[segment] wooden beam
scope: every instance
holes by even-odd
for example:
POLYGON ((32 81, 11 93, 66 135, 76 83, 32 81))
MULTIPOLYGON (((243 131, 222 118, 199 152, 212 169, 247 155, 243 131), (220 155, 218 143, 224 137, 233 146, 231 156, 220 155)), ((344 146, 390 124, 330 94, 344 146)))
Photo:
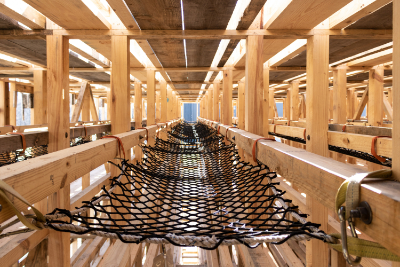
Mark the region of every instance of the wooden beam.
POLYGON ((392 121, 393 119, 393 109, 390 103, 389 102, 389 101, 385 94, 383 92, 383 107, 384 111, 386 114, 388 118, 388 120, 392 121))
POLYGON ((220 121, 219 112, 219 101, 220 89, 220 85, 219 81, 215 81, 214 79, 213 88, 213 104, 212 102, 213 108, 213 116, 212 120, 216 121, 220 121))
POLYGON ((155 124, 155 102, 156 98, 155 91, 155 71, 151 70, 147 70, 147 115, 148 125, 152 125, 155 124))
MULTIPOLYGON (((85 97, 88 83, 86 81, 82 83, 80 89, 75 105, 71 120, 71 122, 78 122, 81 114, 82 109, 84 105, 85 97)), ((82 116, 82 121, 84 121, 83 118, 82 116)), ((84 117, 87 119, 87 116, 84 117)))
POLYGON ((16 116, 17 98, 16 83, 14 82, 10 82, 9 85, 9 124, 16 126, 16 116))
POLYGON ((344 69, 333 70, 333 123, 345 124, 346 122, 346 90, 347 92, 346 83, 347 78, 346 75, 346 70, 344 69))
POLYGON ((141 128, 142 126, 142 94, 141 83, 137 82, 136 82, 134 86, 135 94, 135 102, 134 106, 135 112, 134 111, 135 121, 135 129, 141 128))
MULTIPOLYGON (((377 29, 358 29, 338 30, 316 29, 307 30, 297 29, 249 30, 118 30, 91 29, 77 30, 65 30, 58 29, 54 30, 37 30, 33 31, 27 30, 0 30, 0 38, 4 39, 23 38, 30 39, 50 35, 62 35, 71 39, 96 40, 106 40, 113 36, 126 36, 131 39, 141 40, 148 39, 238 39, 245 39, 249 36, 263 36, 264 39, 307 39, 312 36, 325 35, 329 35, 333 39, 392 39, 392 30, 387 29, 383 30, 377 29)), ((30 2, 33 0, 26 0, 30 2)))
POLYGON ((358 105, 354 114, 353 120, 360 120, 360 118, 368 101, 369 84, 365 89, 362 96, 361 100, 358 105))
POLYGON ((45 29, 46 27, 46 17, 30 6, 25 4, 22 0, 14 0, 11 2, 15 5, 10 5, 10 1, 4 0, 0 0, 0 12, 5 15, 15 20, 20 22, 30 28, 34 30, 45 29), (23 10, 14 10, 14 6, 27 7, 23 10))
POLYGON ((294 121, 298 121, 299 119, 299 83, 295 81, 294 80, 291 84, 290 93, 290 120, 294 121))
POLYGON ((232 100, 232 90, 233 86, 232 81, 232 74, 233 76, 232 70, 225 70, 223 73, 223 95, 221 103, 221 123, 227 125, 231 125, 232 113, 232 104, 231 106, 232 100))
POLYGON ((355 97, 354 93, 355 89, 354 88, 350 88, 350 89, 346 91, 347 96, 346 99, 346 119, 353 119, 353 117, 355 110, 354 103, 355 105, 355 97))
POLYGON ((47 71, 43 70, 34 70, 34 106, 35 110, 34 115, 34 123, 30 123, 33 124, 43 124, 47 123, 47 71))
MULTIPOLYGON (((306 147, 307 151, 326 157, 328 156, 328 138, 327 134, 328 128, 328 120, 327 107, 329 80, 328 81, 329 55, 329 36, 325 35, 310 37, 307 42, 307 116, 306 135, 307 133, 306 147)), ((329 250, 327 244, 322 244, 315 240, 307 241, 307 264, 311 263, 312 266, 328 267, 329 259, 329 250)), ((321 224, 321 229, 327 231, 328 210, 318 200, 308 195, 307 200, 307 205, 311 213, 311 221, 321 224)))
POLYGON ((160 91, 157 91, 156 94, 156 118, 155 122, 157 123, 161 122, 161 100, 160 91))
POLYGON ((120 240, 117 240, 112 247, 110 251, 107 256, 103 259, 103 266, 112 267, 121 267, 132 266, 130 261, 131 257, 131 253, 132 247, 139 247, 139 245, 138 244, 134 244, 124 243, 120 240))
POLYGON ((161 122, 166 122, 167 120, 167 84, 165 80, 163 78, 160 82, 160 87, 161 105, 161 122))
POLYGON ((263 135, 263 101, 264 97, 263 76, 263 38, 259 36, 249 36, 246 41, 246 60, 245 83, 245 121, 245 130, 255 134, 263 135))
POLYGON ((368 124, 375 126, 382 126, 383 120, 383 76, 384 72, 382 68, 378 67, 375 69, 370 70, 369 75, 369 81, 368 104, 367 115, 368 117, 368 124))
POLYGON ((0 81, 0 126, 9 125, 10 123, 10 109, 9 90, 9 84, 8 82, 0 81))
POLYGON ((85 267, 90 266, 90 264, 95 257, 95 256, 106 241, 108 239, 104 237, 95 237, 95 239, 89 244, 87 248, 76 261, 73 267, 85 267))
POLYGON ((173 92, 171 88, 169 87, 167 87, 167 120, 169 121, 174 119, 173 116, 173 99, 173 92))
MULTIPOLYGON (((213 120, 214 114, 214 99, 213 101, 214 93, 213 95, 214 88, 211 88, 211 86, 208 90, 208 96, 209 104, 208 102, 209 108, 208 112, 209 116, 209 119, 212 120, 213 120)), ((217 90, 218 90, 218 88, 214 89, 217 90)))
POLYGON ((153 265, 154 259, 157 255, 158 249, 158 244, 155 244, 151 243, 149 247, 146 255, 146 259, 144 264, 143 267, 152 267, 153 265))
MULTIPOLYGON (((393 55, 393 94, 392 92, 393 98, 393 149, 398 150, 400 147, 400 105, 397 103, 400 103, 400 25, 400 3, 397 1, 393 1, 393 44, 394 48, 393 55)), ((392 164, 393 178, 400 182, 400 153, 394 153, 392 160, 392 164)))
POLYGON ((220 246, 218 247, 219 257, 220 267, 233 267, 232 258, 229 252, 228 247, 229 246, 220 246))
POLYGON ((88 87, 89 90, 88 91, 89 96, 90 108, 91 120, 89 121, 99 121, 98 111, 99 109, 99 105, 98 104, 99 98, 96 98, 97 103, 96 101, 95 103, 95 98, 94 100, 92 89, 90 85, 88 87))

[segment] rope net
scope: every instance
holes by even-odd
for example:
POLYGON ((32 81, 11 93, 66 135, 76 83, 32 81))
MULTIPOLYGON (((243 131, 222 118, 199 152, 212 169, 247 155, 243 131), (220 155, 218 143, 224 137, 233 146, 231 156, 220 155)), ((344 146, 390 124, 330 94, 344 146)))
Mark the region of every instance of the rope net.
POLYGON ((255 166, 241 161, 234 144, 226 140, 212 128, 202 124, 194 124, 180 123, 169 132, 166 140, 157 138, 153 145, 142 145, 143 157, 140 163, 136 165, 123 161, 118 167, 122 173, 112 179, 110 188, 103 187, 102 192, 75 211, 57 209, 46 216, 46 227, 78 234, 88 233, 113 238, 118 238, 123 242, 138 243, 143 241, 157 243, 171 243, 178 246, 197 246, 207 249, 214 249, 220 245, 244 244, 252 248, 263 242, 283 243, 290 238, 297 240, 305 240, 316 238, 326 241, 330 237, 318 229, 319 225, 305 221, 306 215, 299 212, 297 206, 291 205, 291 201, 284 197, 285 193, 275 187, 278 183, 273 181, 278 175, 260 162, 255 166))

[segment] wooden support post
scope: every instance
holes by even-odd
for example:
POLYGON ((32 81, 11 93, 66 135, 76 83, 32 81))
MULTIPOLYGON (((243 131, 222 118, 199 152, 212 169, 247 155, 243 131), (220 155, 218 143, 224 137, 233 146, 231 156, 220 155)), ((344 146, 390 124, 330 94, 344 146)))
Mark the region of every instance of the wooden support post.
POLYGON ((99 99, 98 98, 94 99, 90 84, 89 86, 88 84, 88 88, 89 102, 90 112, 91 116, 90 117, 90 121, 97 121, 99 120, 98 109, 99 104, 98 103, 99 99))
POLYGON ((372 126, 382 126, 383 120, 383 78, 384 72, 383 67, 379 66, 370 70, 369 75, 369 82, 368 105, 367 114, 368 118, 368 124, 372 126))
POLYGON ((358 100, 356 96, 355 98, 355 102, 358 103, 356 106, 355 112, 353 118, 355 120, 359 120, 361 116, 368 101, 369 97, 369 84, 365 89, 361 99, 362 100, 358 102, 358 100))
POLYGON ((348 119, 352 119, 354 115, 355 109, 354 105, 355 103, 355 97, 354 93, 355 89, 354 88, 350 88, 352 89, 347 90, 346 112, 347 114, 346 118, 348 119))
POLYGON ((82 104, 81 118, 83 122, 91 121, 90 118, 90 100, 91 102, 90 95, 90 86, 87 82, 86 85, 86 87, 84 92, 82 104))
POLYGON ((216 121, 220 121, 219 116, 219 104, 220 86, 220 82, 214 80, 213 87, 213 116, 212 120, 216 121))
POLYGON ((269 89, 269 117, 271 117, 272 121, 275 116, 275 102, 274 95, 275 93, 274 89, 269 89))
POLYGON ((142 92, 141 83, 139 82, 135 82, 134 86, 135 94, 135 99, 134 108, 135 110, 134 115, 135 125, 135 129, 142 127, 142 92))
MULTIPOLYGON (((9 125, 10 123, 10 115, 9 117, 10 109, 9 90, 9 84, 8 82, 0 81, 0 126, 9 125)), ((3 134, 5 133, 0 133, 3 134)))
POLYGON ((246 106, 245 97, 245 83, 241 82, 238 85, 238 109, 239 113, 238 120, 238 128, 244 130, 245 128, 245 104, 246 106))
MULTIPOLYGON (((70 147, 69 124, 69 44, 67 37, 58 35, 51 35, 46 37, 47 45, 47 72, 48 101, 48 124, 49 140, 48 149, 49 153, 64 149, 70 147)), ((48 240, 49 266, 61 267, 70 266, 70 234, 53 230, 50 230, 48 240)), ((66 184, 58 192, 48 197, 48 205, 49 211, 58 208, 69 210, 70 204, 70 185, 66 184)))
POLYGON ((273 118, 273 116, 271 112, 270 114, 269 101, 270 101, 269 94, 270 93, 269 86, 269 69, 264 69, 263 72, 263 135, 264 137, 268 137, 269 127, 269 117, 273 118))
POLYGON ((106 99, 107 107, 107 120, 111 120, 111 101, 112 103, 111 94, 111 90, 108 90, 107 93, 107 101, 106 99))
POLYGON ((214 89, 210 87, 208 90, 209 94, 208 92, 208 102, 209 100, 208 107, 208 114, 209 120, 213 120, 214 109, 213 100, 213 91, 214 89))
MULTIPOLYGON (((392 140, 393 138, 392 149, 394 151, 398 151, 400 147, 400 83, 400 4, 398 1, 394 1, 393 4, 393 62, 393 101, 393 121, 392 140)), ((400 181, 400 153, 393 153, 392 160, 392 165, 393 177, 398 181, 400 181)))
POLYGON ((347 80, 346 73, 346 69, 338 69, 333 71, 333 123, 341 124, 345 124, 346 122, 346 89, 347 91, 346 84, 347 80))
POLYGON ((156 121, 155 119, 156 123, 162 122, 161 121, 161 96, 160 92, 157 91, 156 94, 156 121))
POLYGON ((286 99, 284 99, 284 108, 285 113, 284 118, 285 116, 287 120, 290 120, 290 98, 291 92, 290 90, 286 90, 287 94, 286 99))
POLYGON ((35 107, 34 116, 34 123, 37 124, 46 124, 47 122, 47 71, 45 70, 35 70, 33 71, 34 79, 34 109, 35 107))
POLYGON ((16 126, 16 116, 17 98, 16 83, 14 82, 10 82, 9 85, 9 108, 9 124, 12 125, 16 126))
MULTIPOLYGON (((173 116, 173 94, 172 89, 168 87, 167 92, 167 120, 169 121, 174 119, 173 116)), ((204 112, 202 116, 204 117, 204 112)), ((204 105, 204 100, 203 103, 204 105)))
POLYGON ((393 108, 393 101, 392 88, 387 88, 388 92, 388 99, 389 103, 393 108))
POLYGON ((246 43, 246 58, 245 81, 245 102, 246 100, 245 109, 246 109, 245 116, 245 130, 258 135, 263 135, 263 93, 264 89, 263 84, 263 37, 259 36, 248 36, 246 43))
POLYGON ((205 94, 204 98, 205 114, 205 118, 208 119, 209 119, 209 103, 208 90, 205 94))
MULTIPOLYGON (((319 155, 328 157, 328 108, 328 91, 329 83, 328 79, 329 67, 329 35, 319 35, 308 38, 307 43, 307 88, 306 90, 307 96, 306 147, 307 151, 315 153, 319 155)), ((307 242, 307 266, 328 267, 329 259, 329 255, 328 246, 317 240, 312 240, 307 242)), ((321 224, 321 229, 327 232, 328 220, 328 211, 326 207, 321 204, 318 200, 307 196, 307 205, 311 214, 311 221, 321 224)))
POLYGON ((147 126, 149 126, 155 124, 155 97, 156 99, 155 92, 155 71, 153 70, 147 70, 147 126))
POLYGON ((167 84, 165 80, 163 78, 160 82, 160 88, 161 106, 161 122, 166 122, 167 120, 167 84))
POLYGON ((221 119, 222 124, 229 125, 233 124, 232 123, 232 104, 231 106, 232 101, 233 77, 232 78, 233 72, 230 68, 230 70, 224 70, 223 73, 223 97, 221 103, 222 107, 221 108, 221 113, 222 121, 221 119))
POLYGON ((291 83, 290 92, 290 120, 294 121, 298 121, 299 119, 299 83, 298 81, 294 81, 291 83))
POLYGON ((330 122, 333 118, 333 106, 334 100, 333 89, 329 89, 329 110, 328 119, 330 122))

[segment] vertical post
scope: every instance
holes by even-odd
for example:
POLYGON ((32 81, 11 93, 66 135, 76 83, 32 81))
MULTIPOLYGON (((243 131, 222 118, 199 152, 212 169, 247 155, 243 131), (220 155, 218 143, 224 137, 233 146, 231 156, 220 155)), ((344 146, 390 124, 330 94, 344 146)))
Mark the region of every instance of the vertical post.
MULTIPOLYGON (((309 38, 307 42, 307 102, 306 111, 307 115, 306 126, 306 147, 307 151, 323 156, 328 156, 328 110, 328 96, 329 78, 328 74, 329 70, 329 35, 316 35, 309 38)), ((307 266, 311 266, 328 267, 329 259, 329 255, 328 246, 315 240, 307 241, 307 266)), ((313 199, 307 195, 307 205, 311 214, 311 221, 321 224, 321 229, 327 231, 328 209, 319 203, 317 199, 313 199)))
POLYGON ((367 108, 368 118, 368 124, 372 126, 382 126, 383 120, 383 79, 384 71, 382 65, 370 70, 369 75, 369 81, 368 104, 367 108))
POLYGON ((213 93, 214 89, 210 87, 208 90, 209 91, 208 95, 209 99, 208 110, 209 108, 208 114, 209 114, 208 118, 209 120, 213 120, 214 110, 214 106, 213 93))
POLYGON ((334 100, 333 89, 329 89, 329 112, 328 119, 330 122, 333 118, 333 106, 334 100))
POLYGON ((159 123, 161 120, 161 94, 160 92, 156 92, 156 123, 159 123))
POLYGON ((107 105, 107 116, 106 120, 111 120, 111 101, 112 103, 111 95, 111 91, 109 88, 107 91, 107 97, 106 101, 107 105))
POLYGON ((83 98, 82 105, 81 118, 83 122, 87 122, 90 121, 90 101, 91 103, 90 94, 90 86, 87 82, 83 98))
POLYGON ((222 104, 221 113, 222 121, 221 119, 222 124, 229 125, 233 124, 232 123, 232 98, 233 80, 232 82, 233 76, 232 78, 233 73, 231 69, 227 70, 223 70, 223 95, 221 103, 222 104))
POLYGON ((352 119, 354 114, 354 112, 355 106, 354 108, 355 101, 355 97, 354 93, 355 89, 353 88, 350 89, 346 91, 347 95, 346 104, 347 119, 352 119))
POLYGON ((43 70, 35 70, 33 71, 34 79, 34 109, 35 107, 34 116, 34 123, 37 124, 43 124, 47 123, 47 71, 43 70))
POLYGON ((264 92, 263 83, 263 59, 262 55, 263 49, 263 36, 248 36, 246 42, 246 57, 245 80, 245 102, 246 100, 245 109, 245 130, 258 135, 263 135, 263 90, 264 92))
POLYGON ((269 102, 269 76, 269 69, 267 68, 263 70, 263 118, 263 136, 266 137, 268 136, 269 128, 269 117, 273 115, 270 113, 269 102))
MULTIPOLYGON (((68 148, 70 139, 69 132, 69 43, 66 37, 58 35, 51 35, 46 37, 47 45, 47 69, 48 73, 47 78, 48 96, 48 124, 49 140, 48 149, 49 153, 68 148)), ((67 233, 50 230, 48 241, 49 265, 57 267, 70 266, 70 234, 67 233)), ((48 198, 48 205, 50 211, 56 208, 69 209, 70 203, 70 186, 67 182, 65 186, 48 198)))
POLYGON ((238 109, 239 113, 238 120, 238 128, 244 130, 245 128, 245 104, 246 106, 245 98, 245 83, 243 82, 239 82, 238 87, 238 109))
POLYGON ((134 110, 135 129, 143 127, 142 126, 142 91, 141 84, 140 82, 136 82, 134 83, 135 97, 134 110))
POLYGON ((0 81, 0 126, 8 125, 10 124, 9 115, 10 110, 9 89, 9 84, 8 82, 0 81))
POLYGON ((220 89, 220 85, 219 81, 215 81, 214 79, 213 88, 213 116, 212 120, 216 121, 220 121, 219 116, 219 99, 220 89))
MULTIPOLYGON (((392 91, 393 99, 393 123, 392 140, 393 138, 392 149, 394 151, 398 151, 400 147, 400 83, 400 4, 398 1, 394 1, 393 4, 393 69, 392 73, 393 77, 393 93, 392 91)), ((400 182, 400 153, 393 153, 392 164, 393 177, 400 182)))
POLYGON ((208 96, 209 94, 207 90, 204 97, 204 104, 205 112, 205 116, 203 116, 207 119, 209 119, 209 99, 208 101, 209 97, 208 96))
POLYGON ((165 80, 163 79, 161 79, 160 84, 160 88, 161 106, 161 122, 166 122, 167 120, 167 84, 165 80))
POLYGON ((284 99, 284 106, 285 112, 285 116, 288 121, 290 120, 290 102, 291 90, 289 89, 286 91, 287 93, 286 99, 284 99))
POLYGON ((149 126, 155 124, 155 75, 155 71, 153 70, 147 70, 147 125, 149 126))
POLYGON ((271 117, 272 121, 272 123, 274 123, 275 111, 275 103, 274 94, 275 92, 273 88, 269 89, 269 117, 271 117))
MULTIPOLYGON (((167 120, 169 121, 173 119, 174 119, 173 116, 173 93, 171 88, 168 88, 167 91, 167 120)), ((203 115, 204 117, 204 114, 203 115)))
POLYGON ((294 121, 298 121, 299 119, 299 83, 298 81, 294 81, 291 83, 290 96, 290 120, 294 121))
POLYGON ((17 98, 16 83, 14 82, 10 82, 9 85, 9 124, 15 126, 16 124, 16 116, 17 98))
POLYGON ((338 69, 333 71, 333 123, 341 124, 345 124, 346 122, 346 93, 347 89, 346 84, 347 80, 346 73, 346 69, 338 69))

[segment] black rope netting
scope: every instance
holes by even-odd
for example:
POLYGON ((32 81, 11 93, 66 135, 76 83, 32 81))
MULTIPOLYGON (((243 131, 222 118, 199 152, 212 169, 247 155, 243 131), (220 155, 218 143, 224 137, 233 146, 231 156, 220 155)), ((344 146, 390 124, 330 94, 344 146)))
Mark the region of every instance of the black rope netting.
POLYGON ((84 202, 84 206, 74 211, 57 209, 46 217, 48 226, 59 231, 64 231, 80 234, 89 233, 97 235, 118 238, 123 242, 138 243, 143 241, 154 242, 168 242, 180 246, 198 246, 207 249, 214 249, 221 244, 242 243, 250 247, 263 242, 281 243, 292 237, 301 240, 312 238, 325 239, 326 235, 318 229, 319 225, 304 221, 306 215, 299 212, 298 207, 291 205, 291 201, 284 198, 284 192, 274 187, 278 184, 273 181, 278 176, 262 163, 255 166, 241 161, 234 144, 224 140, 215 130, 203 124, 194 124, 180 123, 168 133, 167 141, 157 138, 153 145, 142 145, 143 157, 139 164, 134 165, 124 161, 119 167, 121 174, 111 179, 111 186, 103 189, 101 193, 90 201, 84 202))

